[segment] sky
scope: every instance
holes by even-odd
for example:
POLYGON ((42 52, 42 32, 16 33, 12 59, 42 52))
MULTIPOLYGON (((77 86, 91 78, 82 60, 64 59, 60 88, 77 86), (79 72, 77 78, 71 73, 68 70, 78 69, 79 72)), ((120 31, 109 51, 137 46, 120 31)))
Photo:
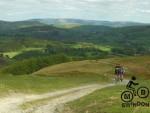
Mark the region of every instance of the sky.
POLYGON ((139 22, 150 23, 150 0, 0 0, 0 20, 15 21, 25 20, 29 19, 48 18, 73 18, 77 19, 96 20, 117 21, 132 21, 139 22))

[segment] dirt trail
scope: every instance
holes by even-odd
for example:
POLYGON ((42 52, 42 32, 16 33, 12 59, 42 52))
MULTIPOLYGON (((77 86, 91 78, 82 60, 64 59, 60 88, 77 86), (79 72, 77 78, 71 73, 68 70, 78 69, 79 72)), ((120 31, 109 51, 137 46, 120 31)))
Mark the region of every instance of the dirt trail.
MULTIPOLYGON (((75 88, 68 89, 64 90, 57 91, 39 95, 32 95, 16 94, 8 97, 2 98, 0 100, 0 113, 55 113, 55 111, 57 111, 61 110, 62 107, 61 106, 66 103, 80 98, 91 93, 96 90, 103 88, 108 87, 115 85, 115 84, 100 85, 98 84, 91 84, 93 85, 88 85, 75 88), (41 99, 50 98, 48 97, 52 97, 49 102, 43 105, 39 106, 35 106, 26 110, 22 110, 20 106, 21 104, 32 101, 41 99), (59 105, 59 110, 58 108, 59 105)), ((126 81, 125 82, 126 84, 126 81)))

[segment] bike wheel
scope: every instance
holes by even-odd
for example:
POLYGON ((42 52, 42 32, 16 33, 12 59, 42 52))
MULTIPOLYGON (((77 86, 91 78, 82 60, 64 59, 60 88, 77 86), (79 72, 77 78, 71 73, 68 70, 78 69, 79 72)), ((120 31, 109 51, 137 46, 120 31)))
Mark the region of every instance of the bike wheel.
POLYGON ((149 95, 149 89, 146 87, 139 87, 137 91, 137 95, 141 98, 147 98, 149 95))
POLYGON ((133 92, 129 91, 124 91, 121 95, 121 100, 124 102, 132 102, 132 101, 134 97, 134 96, 133 92))

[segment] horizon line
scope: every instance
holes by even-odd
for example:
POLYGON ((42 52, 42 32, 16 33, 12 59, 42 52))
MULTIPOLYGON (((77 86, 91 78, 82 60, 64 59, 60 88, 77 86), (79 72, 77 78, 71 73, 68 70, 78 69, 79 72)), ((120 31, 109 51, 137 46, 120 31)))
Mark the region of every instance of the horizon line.
POLYGON ((0 21, 9 22, 16 22, 27 21, 34 20, 38 20, 42 19, 40 20, 45 19, 54 19, 52 20, 61 19, 67 19, 65 20, 69 19, 67 20, 71 19, 69 20, 73 19, 71 20, 77 20, 90 21, 99 21, 100 22, 101 21, 106 22, 104 21, 109 22, 123 22, 136 23, 146 24, 150 24, 150 23, 137 21, 131 21, 127 20, 129 21, 116 20, 112 21, 114 20, 103 20, 93 19, 89 19, 75 18, 46 18, 40 17, 42 18, 38 17, 40 18, 33 18, 18 20, 10 20, 0 19, 0 21))

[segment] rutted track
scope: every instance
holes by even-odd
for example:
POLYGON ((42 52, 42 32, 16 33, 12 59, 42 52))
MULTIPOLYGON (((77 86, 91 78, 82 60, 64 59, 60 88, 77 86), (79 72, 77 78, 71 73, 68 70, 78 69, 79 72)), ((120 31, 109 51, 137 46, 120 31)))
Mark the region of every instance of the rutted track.
POLYGON ((94 91, 102 88, 109 87, 114 85, 116 84, 99 85, 101 84, 91 84, 93 85, 88 85, 75 88, 68 89, 64 90, 57 91, 39 95, 29 95, 19 94, 15 94, 11 96, 3 98, 0 99, 0 113, 54 113, 57 107, 68 102, 78 99, 93 92, 94 91), (39 106, 35 106, 31 108, 25 110, 21 109, 20 105, 22 105, 24 103, 41 99, 49 98, 50 97, 52 98, 46 104, 39 106))

